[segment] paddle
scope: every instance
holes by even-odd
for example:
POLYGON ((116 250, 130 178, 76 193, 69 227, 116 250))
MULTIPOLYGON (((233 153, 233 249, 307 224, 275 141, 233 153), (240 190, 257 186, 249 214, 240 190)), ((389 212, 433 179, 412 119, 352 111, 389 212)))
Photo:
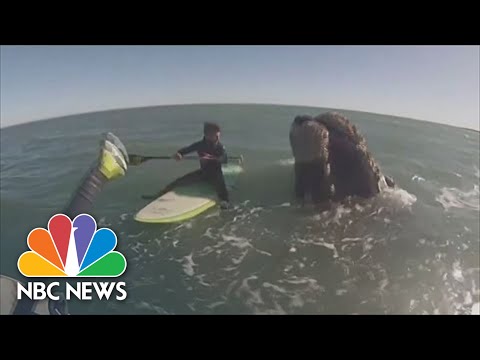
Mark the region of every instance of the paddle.
MULTIPOLYGON (((139 165, 149 160, 172 160, 175 158, 172 156, 146 156, 134 154, 130 154, 129 157, 129 161, 131 165, 139 165)), ((241 156, 229 156, 228 159, 236 160, 240 160, 241 163, 243 163, 243 156, 239 155, 241 156)), ((198 160, 198 157, 191 156, 187 156, 182 158, 182 159, 189 160, 198 160)))

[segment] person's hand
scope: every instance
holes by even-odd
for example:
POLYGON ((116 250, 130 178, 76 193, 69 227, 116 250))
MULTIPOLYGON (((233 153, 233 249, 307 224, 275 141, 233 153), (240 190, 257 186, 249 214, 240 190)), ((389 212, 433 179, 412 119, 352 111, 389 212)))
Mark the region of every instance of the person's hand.
POLYGON ((213 156, 209 154, 206 154, 202 156, 201 159, 206 161, 211 160, 216 160, 216 157, 213 156))
POLYGON ((175 153, 177 154, 174 154, 173 158, 177 161, 178 161, 182 160, 183 156, 179 153, 175 153))

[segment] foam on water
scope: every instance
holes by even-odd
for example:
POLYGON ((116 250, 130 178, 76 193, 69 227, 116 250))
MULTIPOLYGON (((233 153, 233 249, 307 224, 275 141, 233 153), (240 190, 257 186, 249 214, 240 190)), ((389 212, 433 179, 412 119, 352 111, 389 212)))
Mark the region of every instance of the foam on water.
POLYGON ((422 177, 417 175, 415 175, 410 179, 413 181, 424 181, 426 180, 422 177))
POLYGON ((144 233, 144 231, 139 232, 141 233, 135 234, 130 234, 126 237, 131 238, 137 238, 143 235, 144 233))
POLYGON ((386 205, 389 205, 398 208, 410 208, 417 200, 416 196, 403 189, 399 188, 387 188, 379 194, 380 198, 386 201, 386 205))
POLYGON ((290 158, 288 159, 282 159, 277 161, 276 163, 282 166, 291 166, 295 164, 295 162, 294 158, 290 158))
POLYGON ((459 189, 450 187, 451 188, 444 187, 441 189, 441 193, 435 197, 436 201, 440 203, 444 208, 447 212, 451 208, 469 209, 479 211, 480 209, 480 194, 478 185, 474 185, 473 189, 469 191, 463 191, 459 189))
POLYGON ((358 237, 354 238, 350 238, 346 237, 348 238, 344 238, 340 241, 343 242, 353 242, 362 241, 365 239, 358 237))
POLYGON ((170 314, 166 311, 161 307, 155 305, 149 304, 150 303, 144 301, 140 301, 134 305, 135 307, 136 308, 140 310, 147 310, 154 313, 166 315, 168 314, 170 314))
MULTIPOLYGON (((336 248, 334 244, 325 242, 323 238, 311 238, 309 239, 297 239, 296 241, 298 244, 309 245, 321 246, 333 251, 333 257, 336 258, 338 257, 338 253, 336 248)), ((293 253, 297 251, 295 248, 291 248, 289 252, 294 252, 293 253)))
POLYGON ((480 303, 476 303, 472 306, 471 313, 473 315, 480 315, 480 303))
POLYGON ((193 254, 191 254, 189 255, 184 257, 183 260, 184 260, 183 267, 185 274, 187 274, 189 276, 193 276, 195 272, 194 273, 194 269, 193 269, 196 264, 193 262, 192 258, 193 254))
POLYGON ((462 275, 462 270, 458 261, 453 264, 453 268, 452 275, 456 281, 463 282, 464 280, 463 273, 462 275))

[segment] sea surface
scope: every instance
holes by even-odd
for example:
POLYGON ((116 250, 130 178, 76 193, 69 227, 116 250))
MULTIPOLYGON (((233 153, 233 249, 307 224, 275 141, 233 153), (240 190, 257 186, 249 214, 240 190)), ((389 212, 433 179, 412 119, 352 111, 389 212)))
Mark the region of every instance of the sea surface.
POLYGON ((231 195, 233 206, 228 212, 214 208, 189 221, 171 225, 141 224, 133 219, 134 214, 149 202, 140 196, 154 193, 176 178, 198 167, 197 161, 154 160, 129 168, 126 176, 106 185, 91 212, 101 227, 111 227, 118 236, 117 250, 125 255, 128 265, 124 275, 114 281, 125 281, 128 298, 124 301, 70 301, 69 309, 72 314, 477 314, 480 306, 479 195, 479 132, 409 119, 362 112, 343 111, 358 127, 367 140, 368 146, 384 173, 393 177, 399 188, 368 200, 352 200, 336 205, 331 211, 319 212, 293 205, 293 162, 288 139, 289 126, 296 114, 316 115, 332 109, 262 105, 183 105, 129 109, 83 114, 35 122, 1 129, 1 179, 0 268, 2 274, 24 281, 17 268, 18 256, 27 249, 26 237, 34 227, 46 227, 50 217, 63 209, 97 155, 102 134, 111 131, 123 141, 129 153, 148 155, 168 155, 202 137, 202 122, 217 121, 222 127, 222 140, 230 155, 244 155, 245 169, 231 195))

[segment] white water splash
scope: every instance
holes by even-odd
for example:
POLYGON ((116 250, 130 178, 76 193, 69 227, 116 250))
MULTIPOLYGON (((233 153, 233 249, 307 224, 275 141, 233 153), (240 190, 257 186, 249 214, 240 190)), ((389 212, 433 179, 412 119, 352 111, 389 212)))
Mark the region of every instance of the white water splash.
POLYGON ((274 208, 289 207, 291 206, 291 203, 287 202, 285 203, 283 203, 279 205, 275 206, 273 206, 274 208))
POLYGON ((473 300, 472 299, 471 293, 468 291, 467 291, 464 297, 464 303, 465 305, 469 305, 472 304, 473 300))
POLYGON ((226 302, 222 301, 218 301, 220 302, 215 302, 209 305, 206 305, 206 307, 212 310, 219 306, 226 304, 226 302))
POLYGON ((384 279, 379 282, 379 287, 380 291, 384 291, 386 286, 389 285, 389 281, 388 279, 384 279))
POLYGON ((107 222, 106 221, 106 217, 102 217, 97 223, 97 226, 100 227, 109 227, 111 224, 107 222))
POLYGON ((235 265, 239 265, 243 260, 246 256, 248 252, 249 251, 246 251, 242 253, 239 257, 235 258, 233 258, 231 259, 233 264, 235 265))
POLYGON ((201 285, 206 286, 204 287, 209 287, 213 286, 211 284, 204 281, 204 279, 206 275, 204 274, 200 275, 197 275, 196 278, 198 279, 198 283, 201 285))
POLYGON ((385 200, 391 203, 391 206, 403 208, 407 207, 408 208, 412 206, 417 200, 416 196, 403 189, 397 188, 391 189, 393 188, 388 188, 381 192, 380 197, 385 200))
POLYGON ((213 234, 212 233, 212 228, 210 227, 206 229, 204 234, 202 236, 208 237, 208 238, 212 239, 216 239, 215 235, 213 234))
POLYGON ((474 315, 480 315, 480 303, 475 303, 472 307, 471 314, 474 315))
POLYGON ((288 293, 287 292, 284 288, 277 285, 272 284, 267 282, 264 282, 263 285, 264 288, 270 288, 275 291, 284 294, 288 293))
POLYGON ((194 275, 194 271, 193 267, 197 265, 193 262, 192 257, 193 254, 188 255, 190 256, 186 256, 182 259, 184 259, 183 269, 185 273, 189 276, 193 276, 194 275))
POLYGON ((126 237, 130 238, 136 238, 142 235, 143 233, 144 235, 144 231, 139 232, 141 233, 135 234, 131 234, 126 237))
POLYGON ((260 250, 255 248, 255 251, 259 253, 260 254, 268 256, 272 256, 272 254, 265 251, 260 250))
POLYGON ((289 166, 294 165, 295 161, 294 158, 291 158, 287 159, 282 159, 277 161, 277 165, 278 164, 282 166, 289 166))
POLYGON ((458 261, 456 262, 454 262, 453 267, 452 275, 456 281, 463 282, 464 280, 463 273, 462 275, 462 270, 458 261))
POLYGON ((263 305, 264 303, 259 290, 254 290, 250 287, 249 282, 251 280, 257 280, 258 278, 257 276, 253 275, 251 276, 246 278, 242 280, 241 286, 236 290, 236 294, 237 296, 241 296, 242 294, 247 295, 247 298, 245 302, 248 306, 255 308, 257 307, 254 305, 263 305))
POLYGON ((418 307, 419 303, 419 301, 414 299, 413 299, 411 301, 410 299, 409 307, 409 311, 411 311, 418 307))
POLYGON ((410 179, 413 181, 425 181, 425 179, 424 178, 417 175, 415 175, 410 179))
POLYGON ((354 242, 361 241, 364 239, 359 237, 354 238, 350 238, 346 237, 341 240, 341 242, 354 242))
POLYGON ((328 243, 324 241, 323 242, 323 238, 319 238, 320 241, 310 240, 308 240, 298 239, 298 242, 302 244, 309 244, 318 246, 322 246, 328 249, 333 251, 333 258, 338 258, 339 256, 336 248, 334 244, 332 243, 328 243))
POLYGON ((216 211, 218 212, 214 212, 205 216, 205 220, 206 219, 214 217, 218 217, 220 213, 221 212, 216 211))
POLYGON ((167 311, 160 307, 155 305, 150 304, 144 301, 140 301, 140 302, 135 304, 134 307, 140 310, 148 310, 153 311, 159 314, 165 314, 165 315, 169 314, 167 311))
POLYGON ((447 188, 445 187, 441 189, 441 194, 437 195, 435 199, 443 206, 447 212, 450 208, 461 208, 474 210, 479 211, 480 209, 480 194, 478 185, 474 185, 474 188, 470 191, 465 192, 460 190, 456 188, 447 188))
POLYGON ((243 249, 252 247, 249 240, 243 237, 240 237, 232 235, 228 235, 222 234, 222 238, 226 241, 231 245, 240 249, 243 249))
POLYGON ((301 297, 301 296, 297 294, 298 295, 294 295, 291 300, 290 305, 293 308, 300 308, 304 306, 304 302, 301 297))
POLYGON ((364 211, 364 207, 360 206, 362 205, 356 204, 355 205, 355 210, 359 211, 357 212, 362 212, 364 211))
POLYGON ((334 222, 340 225, 340 221, 339 220, 345 215, 351 213, 352 210, 350 208, 344 207, 342 204, 335 209, 335 214, 332 220, 334 222))

